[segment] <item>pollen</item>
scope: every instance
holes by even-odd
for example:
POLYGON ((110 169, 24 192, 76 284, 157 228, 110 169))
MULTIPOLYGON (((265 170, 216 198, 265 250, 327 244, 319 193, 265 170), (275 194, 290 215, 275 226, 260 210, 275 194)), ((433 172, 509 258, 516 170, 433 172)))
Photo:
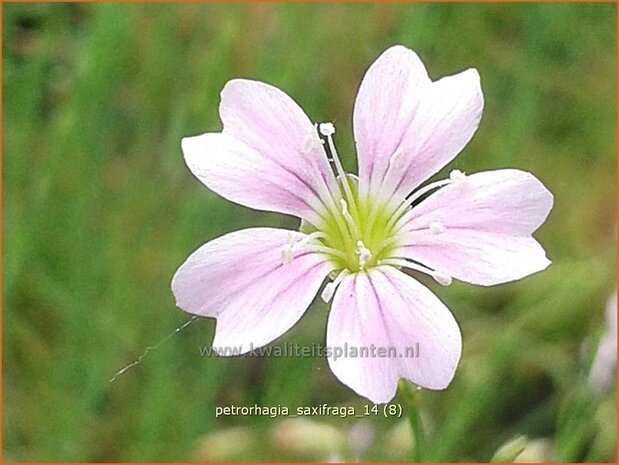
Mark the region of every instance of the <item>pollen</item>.
POLYGON ((464 182, 468 179, 465 173, 461 171, 456 169, 451 171, 449 176, 451 181, 454 182, 459 183, 464 182))
POLYGON ((326 137, 329 137, 335 134, 335 127, 332 122, 329 122, 325 123, 321 123, 319 126, 319 130, 322 135, 326 137))

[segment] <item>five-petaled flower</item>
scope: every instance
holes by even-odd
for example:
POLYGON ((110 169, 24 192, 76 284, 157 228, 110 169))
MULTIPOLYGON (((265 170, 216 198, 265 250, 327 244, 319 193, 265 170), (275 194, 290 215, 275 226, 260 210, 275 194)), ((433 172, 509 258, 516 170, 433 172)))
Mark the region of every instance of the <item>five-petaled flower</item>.
POLYGON ((321 297, 332 302, 327 328, 327 346, 388 347, 403 348, 419 343, 419 357, 328 357, 331 370, 345 384, 377 404, 393 398, 400 377, 428 389, 443 389, 452 381, 461 353, 461 332, 451 313, 433 293, 403 269, 429 274, 441 285, 449 285, 453 278, 475 284, 492 285, 516 280, 546 268, 550 262, 532 233, 544 222, 554 202, 551 194, 532 174, 510 168, 467 175, 454 169, 447 179, 416 188, 450 162, 470 140, 479 125, 483 104, 479 75, 473 68, 432 82, 417 54, 401 45, 387 49, 367 71, 355 101, 353 123, 360 176, 345 173, 335 148, 332 123, 314 124, 291 98, 275 87, 256 81, 237 79, 227 82, 221 94, 220 114, 224 131, 182 139, 185 160, 192 173, 209 188, 229 200, 255 209, 279 212, 302 218, 299 231, 259 227, 233 232, 203 245, 179 268, 171 284, 178 306, 189 313, 217 318, 214 347, 242 347, 242 352, 267 344, 283 334, 300 319, 327 278, 321 297))

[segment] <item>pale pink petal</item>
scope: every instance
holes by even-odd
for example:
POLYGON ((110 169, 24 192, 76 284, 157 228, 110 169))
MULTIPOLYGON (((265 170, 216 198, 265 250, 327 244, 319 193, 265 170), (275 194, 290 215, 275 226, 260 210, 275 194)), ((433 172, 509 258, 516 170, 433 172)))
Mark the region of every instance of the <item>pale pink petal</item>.
POLYGON ((285 93, 273 86, 257 81, 242 79, 228 81, 221 93, 221 101, 219 111, 224 127, 223 132, 243 142, 297 178, 317 192, 326 185, 334 188, 335 180, 324 150, 314 126, 308 117, 295 101, 285 93))
POLYGON ((414 52, 402 46, 394 46, 385 51, 370 67, 362 80, 354 106, 353 121, 358 160, 360 180, 363 186, 367 186, 372 178, 382 178, 387 170, 390 156, 399 146, 403 135, 407 130, 422 97, 427 94, 431 82, 423 64, 414 52))
POLYGON ((304 234, 280 229, 264 228, 253 228, 234 232, 208 242, 193 253, 177 271, 172 282, 172 289, 180 308, 193 314, 218 318, 213 346, 220 349, 224 347, 239 348, 241 354, 267 344, 284 333, 299 320, 310 304, 332 267, 321 255, 301 250, 297 252, 291 263, 282 264, 282 247, 288 243, 290 235, 297 240, 303 239, 304 234))
POLYGON ((374 403, 384 403, 390 401, 396 393, 398 378, 405 378, 420 386, 431 389, 444 389, 452 381, 461 353, 461 336, 459 328, 451 313, 434 294, 413 278, 391 267, 378 267, 368 271, 351 275, 344 279, 337 290, 329 316, 327 332, 327 345, 335 352, 338 348, 346 348, 349 354, 353 347, 358 348, 375 349, 375 357, 329 357, 329 365, 336 376, 345 384, 374 403), (418 357, 411 356, 415 352, 409 350, 407 358, 407 348, 414 348, 418 344, 418 357), (383 357, 379 356, 379 350, 384 350, 383 357))
POLYGON ((395 253, 463 281, 486 286, 517 280, 547 268, 551 264, 540 244, 533 237, 522 237, 471 230, 457 229, 445 233, 439 237, 420 232, 416 233, 411 239, 411 246, 399 248, 395 253))
POLYGON ((183 138, 182 144, 185 160, 192 173, 210 189, 229 200, 255 209, 280 212, 311 220, 316 217, 315 211, 321 204, 318 195, 307 181, 230 135, 219 133, 207 133, 199 136, 183 138))
POLYGON ((483 107, 483 96, 481 91, 479 74, 473 68, 431 83, 422 64, 415 53, 399 45, 389 49, 371 66, 363 80, 355 105, 354 126, 359 162, 360 178, 365 189, 369 187, 375 196, 380 188, 380 194, 386 199, 395 193, 399 196, 405 195, 450 162, 464 147, 472 137, 479 124, 483 107))
POLYGON ((546 219, 552 207, 553 201, 552 195, 539 180, 529 173, 512 169, 506 169, 479 173, 468 176, 465 181, 449 184, 413 208, 401 221, 406 239, 402 241, 402 246, 394 253, 473 284, 490 285, 516 280, 544 269, 550 264, 543 249, 531 235, 546 219), (431 230, 433 224, 443 226, 443 232, 434 235, 431 230))

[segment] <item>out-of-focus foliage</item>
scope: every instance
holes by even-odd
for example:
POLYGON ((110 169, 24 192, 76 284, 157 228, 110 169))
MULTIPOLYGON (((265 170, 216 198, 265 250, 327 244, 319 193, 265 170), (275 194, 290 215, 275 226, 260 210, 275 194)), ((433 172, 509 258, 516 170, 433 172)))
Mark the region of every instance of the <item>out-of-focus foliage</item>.
MULTIPOLYGON (((3 4, 3 446, 7 461, 134 461, 328 459, 405 460, 411 457, 411 431, 401 420, 374 418, 361 427, 354 418, 215 417, 216 405, 302 406, 324 404, 362 408, 367 402, 339 383, 321 358, 201 358, 197 347, 210 344, 215 322, 199 320, 149 354, 145 361, 110 385, 110 375, 189 319, 175 307, 169 284, 174 271, 193 249, 220 234, 252 225, 297 227, 295 220, 232 205, 205 189, 186 169, 180 151, 180 137, 221 129, 217 111, 220 90, 230 77, 247 77, 275 84, 295 98, 315 121, 335 120, 339 150, 351 171, 355 163, 350 120, 354 98, 364 70, 386 47, 399 42, 419 52, 433 78, 475 66, 481 74, 486 106, 478 134, 451 167, 468 172, 514 166, 535 173, 555 195, 555 209, 537 235, 554 263, 547 271, 513 284, 487 288, 457 284, 436 290, 461 323, 465 350, 454 382, 446 392, 421 392, 421 414, 427 434, 422 459, 430 461, 489 460, 500 446, 520 434, 529 437, 524 454, 530 460, 579 461, 615 461, 615 389, 596 395, 588 383, 589 368, 604 327, 603 309, 615 283, 615 5, 606 4, 168 4, 3 4)), ((328 308, 317 301, 297 326, 277 342, 322 343, 328 308)))

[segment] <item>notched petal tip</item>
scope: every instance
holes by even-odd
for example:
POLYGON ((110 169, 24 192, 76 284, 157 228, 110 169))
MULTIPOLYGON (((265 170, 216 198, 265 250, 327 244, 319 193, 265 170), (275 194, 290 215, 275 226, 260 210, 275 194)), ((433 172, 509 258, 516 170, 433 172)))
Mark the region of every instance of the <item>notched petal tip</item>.
POLYGON ((390 401, 396 393, 399 379, 406 379, 421 387, 434 390, 444 390, 453 380, 461 355, 462 337, 459 327, 452 314, 431 291, 414 279, 390 267, 386 266, 373 269, 363 274, 355 275, 343 280, 334 297, 327 328, 327 345, 335 347, 345 341, 352 347, 387 346, 397 348, 401 356, 369 358, 328 357, 329 365, 339 380, 361 395, 375 403, 385 403, 390 401), (409 359, 402 358, 402 351, 416 342, 419 346, 418 356, 409 359), (347 311, 356 307, 356 312, 347 311))

